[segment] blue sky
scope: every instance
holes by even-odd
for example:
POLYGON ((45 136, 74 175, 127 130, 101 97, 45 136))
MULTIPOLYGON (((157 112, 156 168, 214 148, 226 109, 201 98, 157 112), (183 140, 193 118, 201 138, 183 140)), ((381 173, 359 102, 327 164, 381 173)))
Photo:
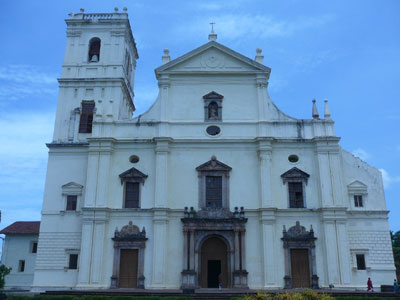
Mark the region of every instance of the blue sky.
POLYGON ((214 21, 219 42, 253 59, 257 48, 262 47, 266 65, 272 68, 269 89, 270 96, 285 113, 297 118, 311 118, 311 100, 315 97, 321 114, 323 110, 323 100, 328 98, 336 128, 336 135, 342 138, 340 144, 370 164, 382 170, 391 230, 400 230, 400 104, 400 1, 377 1, 373 0, 351 1, 265 1, 216 1, 157 1, 153 0, 121 1, 1 1, 0 35, 2 39, 0 50, 0 137, 3 142, 0 146, 0 208, 2 212, 1 228, 17 220, 39 220, 46 172, 47 150, 45 143, 51 141, 57 100, 58 85, 56 80, 60 75, 65 48, 65 20, 70 12, 78 12, 82 6, 86 12, 112 12, 115 7, 127 7, 140 58, 137 64, 135 84, 137 115, 147 109, 155 99, 158 90, 153 70, 161 64, 161 56, 164 48, 170 49, 173 59, 207 42, 207 36, 210 30, 209 22, 214 21))

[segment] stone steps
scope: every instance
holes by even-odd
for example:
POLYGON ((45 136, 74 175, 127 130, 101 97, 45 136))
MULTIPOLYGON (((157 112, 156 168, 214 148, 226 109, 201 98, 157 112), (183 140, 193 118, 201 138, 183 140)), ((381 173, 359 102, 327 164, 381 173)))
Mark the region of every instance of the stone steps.
MULTIPOLYGON (((209 290, 207 289, 197 290, 192 294, 183 294, 181 290, 148 290, 126 289, 109 289, 103 290, 68 290, 64 291, 60 290, 56 291, 47 291, 42 294, 55 295, 94 295, 125 296, 187 296, 195 299, 196 300, 230 300, 235 297, 239 297, 243 295, 253 295, 258 293, 254 290, 233 290, 225 289, 221 291, 214 289, 209 290)), ((395 295, 390 292, 376 292, 372 293, 364 291, 326 290, 314 290, 318 293, 325 293, 334 297, 341 296, 356 296, 363 297, 367 299, 370 297, 390 297, 400 300, 400 295, 395 295)), ((268 293, 284 293, 288 291, 294 292, 299 290, 269 290, 267 291, 261 291, 268 293)))

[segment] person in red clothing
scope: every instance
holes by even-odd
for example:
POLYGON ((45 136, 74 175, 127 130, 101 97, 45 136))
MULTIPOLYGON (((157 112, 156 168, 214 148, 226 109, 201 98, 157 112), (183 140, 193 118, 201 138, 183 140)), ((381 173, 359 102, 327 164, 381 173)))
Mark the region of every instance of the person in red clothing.
POLYGON ((373 287, 372 281, 370 277, 369 276, 367 283, 367 291, 369 291, 374 292, 373 287))

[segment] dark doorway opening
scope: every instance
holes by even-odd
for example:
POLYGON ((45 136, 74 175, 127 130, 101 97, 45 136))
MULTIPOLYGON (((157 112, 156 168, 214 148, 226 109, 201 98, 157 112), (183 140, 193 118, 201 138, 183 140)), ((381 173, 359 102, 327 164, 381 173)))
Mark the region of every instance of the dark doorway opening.
POLYGON ((292 288, 306 288, 310 287, 310 278, 309 257, 309 253, 308 249, 291 249, 291 266, 292 284, 292 288))
POLYGON ((221 273, 221 261, 219 260, 208 260, 208 268, 207 281, 208 288, 218 288, 219 286, 219 276, 221 273))
POLYGON ((227 247, 223 240, 217 237, 209 237, 203 244, 201 250, 201 269, 200 284, 202 288, 219 288, 219 276, 221 273, 222 287, 225 288, 229 286, 228 277, 228 254, 227 247))

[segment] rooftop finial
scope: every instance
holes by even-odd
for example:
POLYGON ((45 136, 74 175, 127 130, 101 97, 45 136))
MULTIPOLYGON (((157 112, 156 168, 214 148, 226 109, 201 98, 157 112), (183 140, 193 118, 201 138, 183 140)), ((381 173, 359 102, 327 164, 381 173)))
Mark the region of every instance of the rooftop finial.
POLYGON ((212 26, 211 31, 211 32, 208 37, 209 40, 212 41, 216 41, 217 37, 217 35, 214 31, 214 25, 217 23, 213 22, 208 23, 212 26))
POLYGON ((114 10, 115 13, 119 12, 118 11, 118 7, 115 7, 114 10))
POLYGON ((84 13, 84 8, 80 8, 80 12, 83 13, 84 13))
POLYGON ((128 8, 127 10, 127 7, 123 7, 123 11, 126 12, 127 12, 128 8))
POLYGON ((325 105, 324 110, 324 118, 327 119, 331 119, 331 114, 328 104, 328 100, 325 99, 324 101, 325 105))
POLYGON ((313 104, 312 111, 312 115, 313 119, 319 119, 319 115, 316 104, 316 100, 314 99, 312 100, 313 104))
POLYGON ((255 61, 261 64, 263 64, 264 56, 262 54, 262 50, 261 48, 257 48, 256 51, 255 61))
POLYGON ((166 48, 163 50, 162 63, 163 64, 165 64, 169 62, 170 60, 171 59, 169 53, 170 55, 170 50, 166 48))

